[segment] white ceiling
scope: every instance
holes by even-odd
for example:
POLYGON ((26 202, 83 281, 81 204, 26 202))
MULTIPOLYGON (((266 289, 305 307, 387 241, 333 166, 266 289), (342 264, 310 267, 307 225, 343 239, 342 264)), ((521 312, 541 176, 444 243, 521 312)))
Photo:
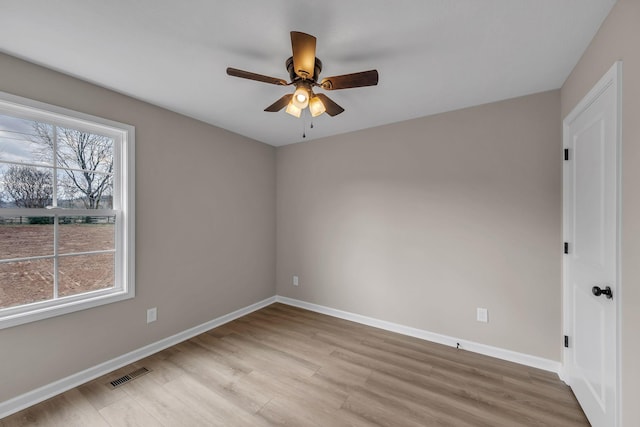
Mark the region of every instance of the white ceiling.
POLYGON ((290 30, 302 31, 317 36, 317 57, 323 61, 322 77, 375 69, 381 74, 379 86, 325 92, 347 111, 333 118, 325 114, 313 120, 315 128, 306 130, 308 140, 558 88, 564 82, 616 0, 233 0, 56 0, 0 1, 0 50, 275 146, 302 141, 303 121, 283 112, 269 113, 262 110, 292 89, 226 76, 227 66, 289 80, 284 61, 291 55, 290 30))

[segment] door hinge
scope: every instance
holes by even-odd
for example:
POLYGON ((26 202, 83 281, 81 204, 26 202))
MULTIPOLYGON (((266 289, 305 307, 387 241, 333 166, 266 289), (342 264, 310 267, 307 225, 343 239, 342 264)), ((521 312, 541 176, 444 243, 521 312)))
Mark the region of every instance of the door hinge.
POLYGON ((564 150, 564 160, 567 161, 569 160, 569 150, 570 149, 566 148, 564 150))
POLYGON ((568 242, 564 242, 564 254, 568 254, 569 252, 569 246, 568 242))
POLYGON ((566 334, 564 337, 564 346, 565 348, 569 348, 569 338, 566 334))

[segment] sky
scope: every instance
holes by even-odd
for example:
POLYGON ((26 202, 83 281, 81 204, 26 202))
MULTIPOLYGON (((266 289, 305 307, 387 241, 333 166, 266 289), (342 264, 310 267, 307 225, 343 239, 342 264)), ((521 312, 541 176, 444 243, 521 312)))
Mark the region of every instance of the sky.
POLYGON ((44 165, 48 163, 39 160, 38 151, 42 149, 42 145, 32 142, 29 137, 33 134, 32 121, 8 116, 0 114, 0 161, 39 164, 44 165))

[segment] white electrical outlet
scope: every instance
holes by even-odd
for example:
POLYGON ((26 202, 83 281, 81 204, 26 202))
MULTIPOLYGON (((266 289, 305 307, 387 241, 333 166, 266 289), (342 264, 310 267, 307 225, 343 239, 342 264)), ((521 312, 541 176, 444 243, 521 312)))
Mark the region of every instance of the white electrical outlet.
POLYGON ((293 278, 293 285, 295 286, 299 286, 299 279, 297 275, 294 275, 293 278))
POLYGON ((485 308, 477 308, 477 321, 480 322, 487 323, 488 321, 488 310, 485 308))
POLYGON ((157 308, 155 307, 147 310, 147 323, 155 322, 157 319, 157 308))

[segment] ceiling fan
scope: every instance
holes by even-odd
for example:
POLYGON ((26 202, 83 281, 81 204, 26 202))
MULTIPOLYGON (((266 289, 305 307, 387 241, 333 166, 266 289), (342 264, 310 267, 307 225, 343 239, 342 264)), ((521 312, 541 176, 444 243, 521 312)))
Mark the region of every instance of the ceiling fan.
POLYGON ((331 116, 336 116, 345 110, 323 93, 314 94, 313 89, 317 87, 327 90, 334 90, 378 85, 378 70, 372 70, 324 78, 318 82, 319 75, 322 70, 322 62, 315 56, 316 48, 316 38, 306 33, 291 31, 291 39, 293 56, 287 59, 285 63, 291 80, 288 84, 285 80, 228 67, 226 73, 231 76, 284 86, 294 85, 296 89, 293 94, 286 94, 264 110, 270 112, 277 112, 286 106, 286 112, 298 118, 307 106, 313 118, 325 112, 331 116))

